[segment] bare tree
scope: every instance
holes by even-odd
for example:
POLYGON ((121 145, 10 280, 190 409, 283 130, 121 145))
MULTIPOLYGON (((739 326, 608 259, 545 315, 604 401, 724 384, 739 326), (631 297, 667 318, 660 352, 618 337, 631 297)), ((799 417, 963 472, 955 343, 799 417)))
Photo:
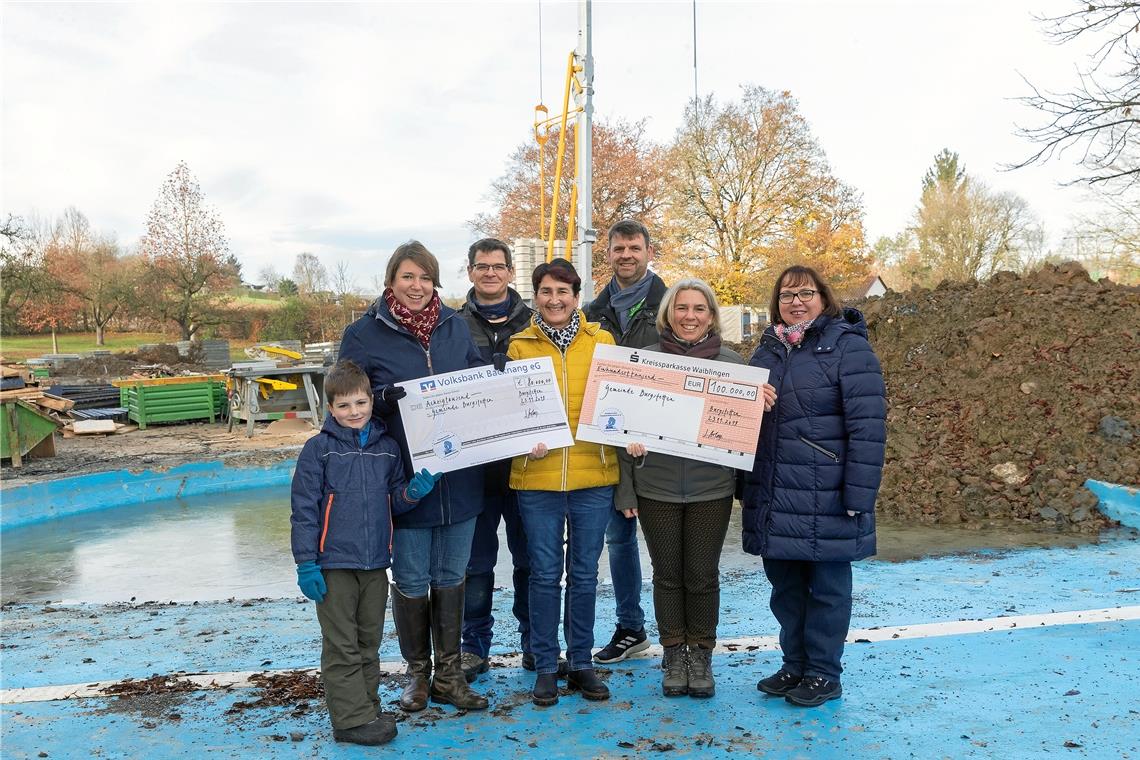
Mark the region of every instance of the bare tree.
POLYGON ((309 252, 302 252, 297 255, 293 270, 293 279, 296 283, 300 292, 305 295, 311 295, 322 290, 326 289, 328 281, 327 271, 316 254, 309 252))
POLYGON ((282 276, 273 265, 266 265, 259 272, 259 278, 266 288, 276 289, 282 278, 282 276))
POLYGON ((1025 200, 1016 194, 995 192, 967 174, 956 153, 944 150, 935 159, 935 163, 924 179, 921 201, 915 215, 915 233, 922 268, 931 279, 946 278, 959 281, 984 278, 1003 268, 1016 268, 1027 231, 1036 221, 1025 200))
POLYGON ((180 162, 164 183, 148 217, 147 230, 140 243, 140 251, 146 263, 153 311, 162 318, 170 319, 180 326, 182 340, 191 340, 204 325, 220 323, 222 317, 220 311, 226 300, 226 289, 237 284, 241 266, 229 252, 223 225, 216 212, 206 206, 198 183, 184 162, 180 162))
POLYGON ((1102 192, 1097 194, 1101 204, 1100 212, 1082 215, 1065 235, 1068 255, 1083 262, 1090 271, 1101 272, 1117 280, 1131 284, 1140 284, 1140 198, 1138 193, 1132 192, 1131 197, 1102 192))
POLYGON ((1026 81, 1034 93, 1021 100, 1044 115, 1044 121, 1037 126, 1020 128, 1019 133, 1040 145, 1039 149, 1025 160, 1009 168, 1018 168, 1045 161, 1074 148, 1085 175, 1077 180, 1094 185, 1131 187, 1140 182, 1140 3, 1135 0, 1075 0, 1073 11, 1054 17, 1041 18, 1049 38, 1059 44, 1092 38, 1096 46, 1084 68, 1078 68, 1076 84, 1067 92, 1048 92, 1026 81))

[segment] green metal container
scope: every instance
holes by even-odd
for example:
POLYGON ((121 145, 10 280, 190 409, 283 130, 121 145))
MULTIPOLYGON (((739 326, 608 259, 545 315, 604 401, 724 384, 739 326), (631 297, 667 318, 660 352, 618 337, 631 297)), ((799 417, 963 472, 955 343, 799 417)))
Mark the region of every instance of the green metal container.
POLYGON ((42 455, 54 455, 54 441, 52 437, 57 428, 56 422, 37 408, 23 401, 14 400, 0 404, 0 458, 11 458, 13 466, 21 466, 22 458, 30 453, 42 455), (36 452, 32 451, 44 441, 48 441, 36 452))
POLYGON ((120 405, 128 410, 128 419, 138 423, 140 429, 146 429, 149 424, 163 422, 181 422, 204 419, 214 423, 225 407, 226 395, 224 384, 214 380, 199 382, 187 382, 165 385, 152 385, 142 382, 135 384, 125 384, 120 387, 120 405))

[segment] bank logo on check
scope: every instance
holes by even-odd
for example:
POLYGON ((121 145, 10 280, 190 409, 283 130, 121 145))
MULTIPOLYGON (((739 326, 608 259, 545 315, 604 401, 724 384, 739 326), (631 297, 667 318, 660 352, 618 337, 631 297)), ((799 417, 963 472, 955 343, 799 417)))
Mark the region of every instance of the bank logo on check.
POLYGON ((435 390, 437 386, 435 379, 430 379, 428 380, 422 381, 419 383, 420 391, 423 392, 428 391, 435 390))

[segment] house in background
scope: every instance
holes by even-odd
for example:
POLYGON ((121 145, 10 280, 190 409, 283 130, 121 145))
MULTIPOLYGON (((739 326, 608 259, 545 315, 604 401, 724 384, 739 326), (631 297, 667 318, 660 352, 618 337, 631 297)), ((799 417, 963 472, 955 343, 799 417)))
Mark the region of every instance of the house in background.
POLYGON ((851 286, 844 288, 837 293, 839 300, 844 303, 884 295, 888 289, 885 283, 878 274, 873 274, 851 286))
POLYGON ((742 342, 760 334, 768 324, 768 308, 755 305, 723 305, 720 307, 721 335, 723 340, 731 342, 742 342))

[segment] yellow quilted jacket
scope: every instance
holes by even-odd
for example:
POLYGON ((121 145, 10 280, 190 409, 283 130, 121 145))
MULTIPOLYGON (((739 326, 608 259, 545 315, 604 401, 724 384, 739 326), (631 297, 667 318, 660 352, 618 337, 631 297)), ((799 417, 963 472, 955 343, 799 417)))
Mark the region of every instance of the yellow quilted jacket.
MULTIPOLYGON (((577 440, 572 447, 552 450, 544 459, 530 460, 526 455, 513 458, 509 487, 518 490, 566 491, 617 484, 619 479, 619 463, 614 447, 577 440)), ((513 360, 550 357, 563 399, 571 431, 576 431, 594 347, 598 344, 615 344, 614 338, 597 323, 587 322, 584 314, 579 310, 581 328, 563 355, 555 344, 532 322, 528 328, 512 336, 507 355, 513 360)))

